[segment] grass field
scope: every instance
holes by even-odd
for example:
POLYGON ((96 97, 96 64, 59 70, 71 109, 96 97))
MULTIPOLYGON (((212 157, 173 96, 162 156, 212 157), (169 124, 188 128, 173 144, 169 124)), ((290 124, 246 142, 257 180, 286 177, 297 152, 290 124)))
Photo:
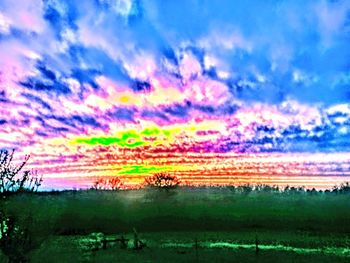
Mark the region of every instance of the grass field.
POLYGON ((282 257, 284 262, 350 262, 350 194, 342 194, 310 192, 276 192, 254 191, 249 193, 235 190, 231 188, 199 188, 181 187, 170 191, 162 191, 155 189, 146 189, 122 191, 74 191, 55 193, 22 194, 13 196, 5 203, 7 213, 24 220, 30 216, 30 227, 34 236, 40 237, 43 241, 39 247, 30 254, 31 262, 281 262, 282 257), (82 245, 94 232, 101 232, 110 237, 126 236, 130 239, 127 249, 121 249, 116 245, 94 251, 87 249, 82 245), (147 247, 138 252, 132 249, 132 234, 134 227, 139 234, 140 238, 146 242, 147 247), (258 242, 259 253, 256 253, 256 242, 258 242))

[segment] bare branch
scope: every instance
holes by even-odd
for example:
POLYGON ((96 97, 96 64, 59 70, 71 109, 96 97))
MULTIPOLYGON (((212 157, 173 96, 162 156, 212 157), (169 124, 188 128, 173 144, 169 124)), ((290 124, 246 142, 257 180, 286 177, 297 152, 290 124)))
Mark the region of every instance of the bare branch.
POLYGON ((101 178, 95 181, 92 187, 93 189, 100 190, 120 190, 125 188, 125 186, 123 182, 118 177, 114 177, 112 178, 107 179, 105 178, 101 178))
POLYGON ((42 177, 38 177, 36 173, 28 170, 23 172, 22 176, 20 173, 21 171, 26 164, 30 157, 29 155, 26 155, 23 161, 17 166, 13 164, 13 160, 15 149, 10 152, 5 150, 0 150, 0 193, 3 197, 11 193, 24 191, 28 191, 32 192, 37 191, 42 181, 42 177))

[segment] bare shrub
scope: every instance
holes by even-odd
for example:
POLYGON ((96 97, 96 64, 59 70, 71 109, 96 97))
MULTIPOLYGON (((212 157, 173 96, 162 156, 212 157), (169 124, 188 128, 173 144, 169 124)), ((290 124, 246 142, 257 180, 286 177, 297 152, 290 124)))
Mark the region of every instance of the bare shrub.
POLYGON ((107 178, 109 179, 103 178, 101 178, 95 181, 92 188, 98 190, 120 190, 125 188, 125 186, 121 179, 117 177, 112 177, 114 178, 107 178))

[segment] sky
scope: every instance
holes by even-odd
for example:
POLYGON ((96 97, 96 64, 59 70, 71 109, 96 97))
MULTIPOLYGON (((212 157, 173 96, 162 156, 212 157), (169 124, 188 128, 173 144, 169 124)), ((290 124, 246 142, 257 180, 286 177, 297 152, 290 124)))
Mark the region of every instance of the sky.
POLYGON ((42 0, 1 0, 0 5, 0 149, 16 149, 18 158, 25 154, 31 154, 29 167, 43 173, 47 188, 87 187, 96 176, 118 176, 127 182, 137 184, 143 178, 157 172, 170 172, 191 183, 247 183, 300 184, 323 186, 343 180, 350 170, 350 47, 350 1, 295 1, 167 0, 42 0))

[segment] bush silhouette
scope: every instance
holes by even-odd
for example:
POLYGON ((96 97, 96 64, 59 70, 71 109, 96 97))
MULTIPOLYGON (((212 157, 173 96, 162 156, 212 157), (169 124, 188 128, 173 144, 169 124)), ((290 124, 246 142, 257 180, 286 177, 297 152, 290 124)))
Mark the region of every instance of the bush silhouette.
POLYGON ((23 161, 18 165, 14 165, 13 163, 14 149, 12 152, 6 151, 0 151, 0 193, 2 197, 6 197, 8 194, 26 191, 32 192, 37 191, 42 182, 42 177, 40 177, 28 170, 22 172, 22 174, 20 173, 27 162, 30 156, 26 155, 23 161))
POLYGON ((350 194, 350 184, 349 182, 346 182, 342 183, 338 186, 334 186, 332 190, 333 193, 338 194, 350 194))
POLYGON ((161 172, 163 173, 157 173, 145 179, 145 184, 148 186, 154 187, 167 190, 175 188, 180 184, 180 180, 175 176, 165 172, 161 172))
POLYGON ((22 173, 21 172, 29 158, 28 154, 18 166, 13 164, 14 149, 12 152, 4 151, 0 151, 0 192, 1 196, 0 217, 0 249, 8 258, 10 262, 27 262, 29 252, 38 247, 42 243, 43 239, 37 237, 33 225, 33 220, 31 216, 27 216, 15 217, 7 212, 6 206, 9 195, 22 192, 33 192, 37 191, 42 181, 42 177, 39 177, 32 172, 27 170, 22 173))

